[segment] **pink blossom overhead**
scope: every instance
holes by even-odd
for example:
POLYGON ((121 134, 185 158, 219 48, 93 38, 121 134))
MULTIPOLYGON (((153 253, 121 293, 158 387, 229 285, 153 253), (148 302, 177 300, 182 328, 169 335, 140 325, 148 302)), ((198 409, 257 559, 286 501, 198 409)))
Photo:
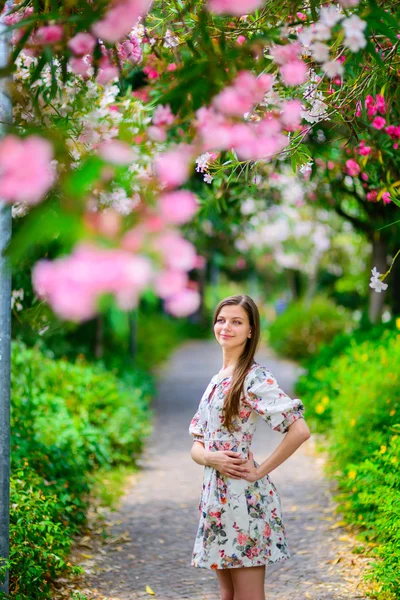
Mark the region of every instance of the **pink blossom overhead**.
POLYGON ((367 146, 365 140, 361 140, 359 145, 358 150, 359 154, 363 156, 367 156, 371 153, 371 149, 372 150, 370 146, 367 146))
POLYGON ((376 190, 371 190, 371 191, 367 193, 366 197, 368 201, 376 201, 377 197, 378 194, 376 190))
POLYGON ((76 56, 81 56, 92 53, 96 44, 96 40, 91 34, 87 33, 80 32, 68 41, 68 46, 71 50, 76 56))
POLYGON ((212 12, 219 14, 227 14, 236 16, 240 16, 254 12, 256 10, 262 6, 265 0, 208 0, 208 9, 212 12))
POLYGON ((159 197, 158 204, 161 217, 168 223, 177 224, 182 224, 190 220, 197 211, 198 205, 196 197, 192 192, 185 190, 178 190, 163 194, 159 197))
POLYGON ((301 60, 294 60, 281 66, 280 69, 281 76, 285 84, 289 86, 295 86, 300 85, 306 81, 308 68, 306 64, 301 60))
POLYGON ((192 152, 189 146, 182 144, 171 149, 158 156, 155 160, 154 167, 156 176, 163 185, 168 188, 178 187, 187 181, 190 172, 189 168, 192 160, 192 152))
POLYGON ((53 261, 41 260, 35 265, 32 276, 35 292, 41 298, 49 302, 54 312, 61 318, 78 322, 92 318, 96 314, 98 300, 104 294, 114 294, 118 304, 121 309, 127 310, 135 307, 140 293, 150 282, 152 273, 150 260, 119 249, 108 249, 82 244, 77 247, 71 255, 57 259, 53 261))
POLYGON ((154 288, 157 295, 161 298, 165 299, 176 294, 186 288, 188 280, 187 272, 173 270, 165 270, 157 275, 154 280, 154 288))
POLYGON ((382 195, 382 199, 384 203, 385 204, 389 204, 391 201, 391 197, 389 192, 385 191, 382 195))
POLYGON ((130 39, 123 41, 118 47, 118 51, 119 57, 123 60, 127 60, 133 63, 139 63, 142 59, 142 55, 143 55, 139 40, 135 36, 131 36, 130 39))
POLYGON ((168 298, 165 303, 165 307, 166 311, 176 317, 183 317, 191 315, 200 307, 201 299, 200 295, 197 291, 187 288, 168 298))
POLYGON ((113 43, 117 42, 123 37, 131 32, 139 17, 144 15, 149 9, 151 5, 151 0, 118 0, 112 3, 111 7, 102 19, 93 25, 92 29, 95 35, 106 42, 113 43))
POLYGON ((36 204, 41 201, 53 184, 55 177, 51 164, 53 153, 52 145, 46 140, 36 135, 32 135, 26 138, 19 138, 14 135, 7 135, 0 143, 0 197, 3 201, 11 203, 18 202, 24 202, 28 204, 36 204))

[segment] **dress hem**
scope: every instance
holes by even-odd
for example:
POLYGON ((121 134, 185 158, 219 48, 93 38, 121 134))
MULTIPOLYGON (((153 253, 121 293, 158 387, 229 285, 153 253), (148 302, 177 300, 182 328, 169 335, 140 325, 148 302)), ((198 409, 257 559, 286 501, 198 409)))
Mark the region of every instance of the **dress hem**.
POLYGON ((200 568, 210 570, 222 570, 236 568, 248 568, 267 565, 270 565, 283 562, 290 559, 292 555, 288 555, 274 561, 268 560, 263 563, 259 565, 239 565, 228 567, 214 568, 206 566, 199 564, 195 565, 192 561, 189 565, 195 568, 200 568))

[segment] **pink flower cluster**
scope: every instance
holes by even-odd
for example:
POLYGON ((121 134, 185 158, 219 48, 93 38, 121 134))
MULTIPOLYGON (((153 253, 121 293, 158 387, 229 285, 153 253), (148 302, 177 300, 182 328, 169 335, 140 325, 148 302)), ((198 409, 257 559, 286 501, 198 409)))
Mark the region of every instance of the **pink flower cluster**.
POLYGON ((25 138, 19 138, 14 135, 7 135, 0 143, 0 199, 9 203, 22 202, 33 205, 41 201, 53 184, 55 176, 51 163, 53 156, 53 149, 51 143, 35 134, 25 138))
POLYGON ((152 124, 147 130, 147 134, 150 139, 161 142, 165 141, 167 136, 166 129, 174 122, 175 118, 174 114, 173 114, 169 105, 158 105, 153 113, 152 124))
POLYGON ((71 255, 51 261, 47 260, 40 260, 34 267, 32 277, 33 284, 36 294, 41 298, 49 302, 55 312, 59 317, 73 321, 83 321, 94 317, 98 309, 97 302, 103 294, 114 294, 119 307, 124 310, 136 307, 139 293, 150 283, 152 271, 150 261, 143 256, 136 256, 129 252, 119 249, 107 249, 85 244, 77 246, 71 255))
POLYGON ((272 75, 262 75, 258 78, 248 72, 242 72, 237 76, 232 85, 225 89, 215 98, 211 107, 199 109, 196 114, 197 118, 196 126, 201 140, 201 151, 226 150, 233 148, 241 160, 253 160, 270 158, 284 149, 288 143, 288 138, 283 134, 283 130, 293 130, 300 126, 301 118, 301 104, 296 100, 286 101, 282 107, 282 111, 280 115, 270 112, 266 113, 263 118, 255 122, 238 120, 237 118, 242 116, 244 111, 250 112, 255 104, 261 102, 265 93, 271 90, 273 82, 272 75))

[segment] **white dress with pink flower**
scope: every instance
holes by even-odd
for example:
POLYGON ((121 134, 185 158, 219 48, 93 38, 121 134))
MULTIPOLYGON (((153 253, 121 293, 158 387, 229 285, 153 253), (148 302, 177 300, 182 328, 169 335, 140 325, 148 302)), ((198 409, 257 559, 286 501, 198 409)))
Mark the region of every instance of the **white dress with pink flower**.
MULTIPOLYGON (((282 561, 290 558, 282 517, 281 502, 276 488, 268 475, 252 483, 242 479, 229 478, 211 467, 205 465, 203 483, 199 505, 200 519, 192 556, 191 566, 210 569, 218 569, 242 567, 252 567, 282 561)), ((230 450, 241 453, 242 457, 248 458, 248 453, 256 427, 256 421, 259 414, 274 430, 286 433, 290 424, 303 417, 305 408, 301 400, 290 398, 279 386, 275 378, 268 369, 255 362, 246 376, 239 416, 233 420, 234 432, 229 432, 223 425, 223 405, 232 377, 217 373, 210 381, 200 401, 198 409, 189 426, 189 432, 193 439, 203 442, 206 449, 211 451, 230 450)))

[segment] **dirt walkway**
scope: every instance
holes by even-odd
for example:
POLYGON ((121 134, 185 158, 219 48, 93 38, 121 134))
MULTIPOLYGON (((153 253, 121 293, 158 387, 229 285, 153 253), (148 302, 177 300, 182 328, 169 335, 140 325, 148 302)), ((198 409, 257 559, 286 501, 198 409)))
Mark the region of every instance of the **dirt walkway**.
MULTIPOLYGON (((202 468, 190 459, 191 438, 188 433, 188 427, 208 380, 220 369, 220 351, 214 342, 196 341, 185 344, 177 351, 160 374, 157 398, 153 405, 156 411, 153 434, 149 440, 141 464, 143 471, 131 482, 116 512, 107 514, 110 538, 94 558, 90 557, 81 563, 86 570, 85 591, 91 599, 134 600, 153 597, 159 600, 220 600, 215 572, 189 566, 198 522, 198 507, 202 478, 202 468)), ((350 552, 354 542, 335 516, 330 484, 322 477, 322 458, 315 454, 312 437, 282 465, 272 472, 271 477, 281 497, 291 559, 279 564, 267 566, 265 582, 266 598, 277 600, 349 600, 365 597, 357 583, 363 559, 350 552)), ((256 359, 270 368, 284 390, 290 393, 298 373, 291 363, 279 360, 262 351, 256 359)), ((257 461, 262 462, 282 439, 282 435, 273 431, 259 419, 252 449, 257 461)))

